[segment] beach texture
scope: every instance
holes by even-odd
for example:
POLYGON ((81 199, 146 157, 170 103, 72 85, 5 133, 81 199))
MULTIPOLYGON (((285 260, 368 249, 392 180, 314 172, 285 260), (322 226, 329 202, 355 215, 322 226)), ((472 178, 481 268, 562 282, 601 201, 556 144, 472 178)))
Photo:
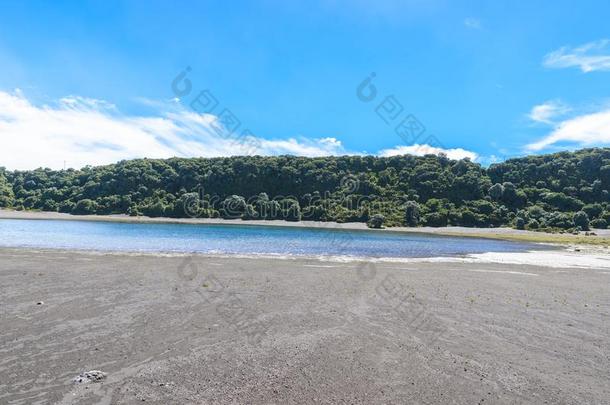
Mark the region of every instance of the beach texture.
POLYGON ((610 270, 607 266, 553 267, 484 262, 417 261, 401 263, 339 262, 299 259, 292 260, 186 256, 112 254, 0 249, 0 404, 80 404, 383 403, 602 404, 610 398, 610 270))

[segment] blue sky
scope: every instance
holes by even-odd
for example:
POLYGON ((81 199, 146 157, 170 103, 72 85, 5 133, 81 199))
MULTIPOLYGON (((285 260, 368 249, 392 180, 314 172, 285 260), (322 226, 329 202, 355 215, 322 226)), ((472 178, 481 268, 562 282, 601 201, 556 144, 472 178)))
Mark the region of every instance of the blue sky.
POLYGON ((0 134, 6 147, 0 154, 0 166, 15 168, 78 166, 105 163, 128 157, 211 156, 247 153, 320 155, 351 153, 390 154, 448 150, 453 157, 469 156, 484 164, 511 156, 610 144, 610 34, 607 21, 610 13, 610 2, 542 1, 520 2, 394 1, 336 1, 181 2, 129 1, 61 2, 3 2, 0 16, 0 134), (397 124, 411 113, 426 129, 418 139, 403 139, 394 132, 397 124), (215 109, 195 118, 190 102, 206 88, 219 101, 215 109), (172 92, 171 81, 188 65, 192 91, 180 98, 172 92), (362 102, 356 95, 357 86, 373 71, 377 98, 370 102, 362 102), (227 108, 241 122, 235 133, 215 126, 216 118, 227 108), (378 107, 389 95, 404 108, 396 117, 387 103, 378 107), (251 137, 250 148, 235 147, 251 137), (249 129, 248 138, 237 135, 249 129), (385 111, 387 124, 378 112, 385 111))

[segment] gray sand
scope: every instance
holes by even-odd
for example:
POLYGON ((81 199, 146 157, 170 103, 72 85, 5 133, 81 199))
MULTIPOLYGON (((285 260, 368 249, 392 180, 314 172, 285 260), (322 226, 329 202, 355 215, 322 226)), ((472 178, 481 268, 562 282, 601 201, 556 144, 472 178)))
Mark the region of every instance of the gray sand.
POLYGON ((196 257, 192 259, 148 255, 104 254, 0 249, 0 404, 80 404, 299 403, 387 403, 606 404, 610 396, 610 273, 602 269, 565 269, 495 264, 444 263, 381 264, 335 263, 306 260, 279 260, 196 257), (76 383, 72 379, 90 370, 101 370, 107 376, 98 382, 76 383))

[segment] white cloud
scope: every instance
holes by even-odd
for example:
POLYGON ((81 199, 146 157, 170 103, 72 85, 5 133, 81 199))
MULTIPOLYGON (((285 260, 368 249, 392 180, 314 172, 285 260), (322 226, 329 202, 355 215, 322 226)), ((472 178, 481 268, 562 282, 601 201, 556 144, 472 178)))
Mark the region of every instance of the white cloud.
POLYGON ((590 146, 602 144, 610 144, 610 109, 598 112, 579 116, 560 122, 549 135, 536 142, 526 145, 526 149, 530 151, 538 151, 549 147, 561 142, 566 142, 575 144, 580 147, 590 146))
MULTIPOLYGON (((317 138, 294 137, 286 139, 267 139, 250 134, 241 138, 238 130, 233 136, 220 124, 216 116, 189 111, 174 101, 167 103, 149 102, 150 106, 156 107, 160 112, 155 116, 140 116, 123 114, 113 105, 104 101, 74 96, 62 98, 54 105, 34 105, 18 90, 13 93, 0 92, 0 165, 12 170, 21 170, 45 167, 60 169, 66 162, 66 167, 80 168, 87 165, 102 165, 133 158, 212 157, 252 154, 261 155, 279 155, 284 154, 313 157, 320 156, 362 154, 346 150, 340 140, 333 137, 317 138)), ((445 153, 450 159, 477 158, 477 154, 460 148, 445 149, 424 144, 398 147, 377 152, 379 156, 390 156, 407 154, 418 155, 445 153)))
POLYGON ((480 20, 479 20, 475 18, 469 17, 465 19, 464 20, 463 22, 466 27, 472 29, 480 30, 482 27, 480 20))
POLYGON ((285 140, 269 140, 261 139, 261 149, 265 153, 259 153, 273 155, 286 154, 312 157, 317 156, 340 155, 347 154, 340 141, 335 138, 329 137, 325 138, 319 138, 312 140, 305 138, 296 139, 292 138, 285 140))
POLYGON ((334 138, 311 139, 307 138, 294 138, 278 140, 269 140, 251 135, 239 139, 239 132, 232 136, 213 115, 202 115, 186 110, 174 102, 156 116, 133 116, 121 114, 114 105, 102 101, 73 96, 63 98, 55 105, 34 105, 19 91, 9 93, 0 91, 0 165, 12 169, 30 169, 38 167, 62 168, 66 162, 67 167, 79 168, 88 165, 97 165, 113 163, 123 159, 146 157, 150 158, 189 157, 196 156, 209 157, 254 154, 266 155, 289 154, 305 156, 322 156, 346 154, 341 142, 334 138))
POLYGON ((554 123, 553 119, 560 116, 565 114, 571 110, 569 107, 558 100, 551 100, 542 104, 534 106, 528 115, 531 120, 536 122, 548 124, 552 124, 554 123))
POLYGON ((462 148, 446 149, 425 144, 413 144, 415 145, 403 146, 397 146, 397 147, 380 151, 379 155, 383 157, 409 154, 419 156, 430 154, 437 154, 443 153, 451 159, 460 160, 458 159, 468 158, 473 161, 476 161, 478 155, 474 152, 463 149, 462 148))
POLYGON ((543 62, 545 67, 554 68, 560 68, 579 67, 581 71, 586 73, 598 70, 610 70, 610 40, 606 39, 590 42, 577 47, 573 47, 565 46, 557 50, 546 55, 543 62))

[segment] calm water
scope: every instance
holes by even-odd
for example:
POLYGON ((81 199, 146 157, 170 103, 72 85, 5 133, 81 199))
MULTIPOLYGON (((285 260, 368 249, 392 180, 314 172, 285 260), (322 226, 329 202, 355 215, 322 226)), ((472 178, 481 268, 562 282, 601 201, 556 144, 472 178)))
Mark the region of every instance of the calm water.
POLYGON ((534 244, 471 238, 445 237, 417 234, 394 234, 366 231, 349 231, 329 229, 309 229, 238 225, 143 224, 77 221, 38 220, 0 220, 0 247, 23 247, 142 252, 188 252, 230 254, 248 254, 324 256, 385 257, 423 257, 452 256, 493 251, 498 252, 513 252, 542 248, 534 244))

